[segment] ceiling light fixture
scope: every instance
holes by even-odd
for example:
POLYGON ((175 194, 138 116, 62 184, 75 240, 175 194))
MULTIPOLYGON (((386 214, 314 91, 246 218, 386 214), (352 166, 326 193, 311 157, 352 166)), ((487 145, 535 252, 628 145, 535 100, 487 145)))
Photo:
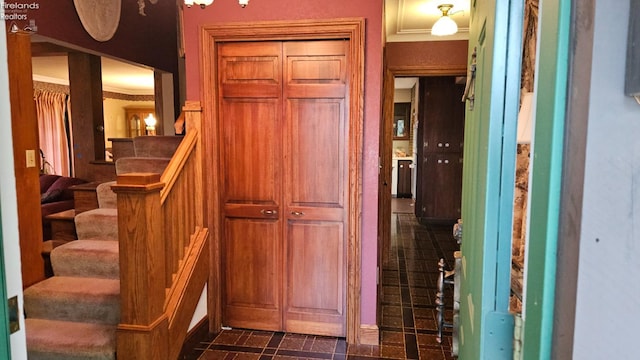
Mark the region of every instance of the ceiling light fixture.
MULTIPOLYGON (((206 6, 213 4, 214 0, 184 0, 185 6, 190 7, 195 4, 200 6, 203 10, 206 6)), ((248 5, 249 1, 250 0, 238 0, 239 5, 243 8, 244 8, 248 5)))
POLYGON ((442 36, 452 35, 458 32, 458 27, 456 23, 449 15, 449 11, 453 8, 453 4, 442 4, 437 7, 442 13, 442 17, 439 18, 433 26, 431 30, 431 35, 442 36))

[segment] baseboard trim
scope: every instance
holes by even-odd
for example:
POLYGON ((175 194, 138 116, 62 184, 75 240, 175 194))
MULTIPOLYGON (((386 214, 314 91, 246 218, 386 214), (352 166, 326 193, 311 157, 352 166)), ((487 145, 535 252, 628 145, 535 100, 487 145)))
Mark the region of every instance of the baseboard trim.
POLYGON ((206 316, 198 322, 191 330, 189 330, 184 341, 179 359, 183 359, 188 354, 201 342, 206 340, 209 336, 209 323, 208 316, 206 316))
POLYGON ((359 333, 360 344, 365 345, 379 345, 379 329, 377 325, 368 325, 364 324, 360 326, 360 335, 359 333))
MULTIPOLYGON (((198 345, 198 344, 209 336, 209 322, 208 317, 205 317, 197 323, 188 333, 185 339, 182 349, 181 358, 184 353, 190 351, 198 345)), ((377 325, 370 325, 364 324, 360 326, 360 335, 359 333, 360 344, 365 345, 379 345, 379 329, 377 325)))

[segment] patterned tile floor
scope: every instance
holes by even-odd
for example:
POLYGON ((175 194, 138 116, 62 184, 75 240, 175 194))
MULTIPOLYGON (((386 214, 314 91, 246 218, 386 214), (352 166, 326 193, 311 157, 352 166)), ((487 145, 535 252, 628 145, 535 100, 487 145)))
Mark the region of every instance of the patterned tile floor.
MULTIPOLYGON (((452 237, 450 225, 420 225, 411 213, 394 213, 392 223, 392 248, 390 257, 383 267, 382 288, 382 317, 380 325, 380 346, 359 346, 346 344, 345 339, 296 334, 235 329, 223 331, 213 338, 204 338, 193 350, 184 352, 182 359, 199 359, 203 360, 220 359, 228 360, 257 359, 261 360, 280 359, 337 359, 366 360, 374 358, 383 359, 414 359, 445 360, 454 359, 451 355, 451 332, 445 330, 442 345, 436 341, 437 335, 435 296, 438 273, 437 260, 444 257, 448 269, 453 268, 453 252, 459 249, 452 237)), ((446 304, 452 304, 452 289, 446 289, 445 294, 446 304)), ((451 322, 452 312, 447 311, 444 319, 451 322)))

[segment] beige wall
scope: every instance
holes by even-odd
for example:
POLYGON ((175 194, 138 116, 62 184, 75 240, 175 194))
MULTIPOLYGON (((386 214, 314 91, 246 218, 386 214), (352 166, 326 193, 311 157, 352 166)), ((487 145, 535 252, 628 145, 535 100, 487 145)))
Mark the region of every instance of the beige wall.
POLYGON ((154 101, 138 101, 122 100, 106 98, 103 102, 104 112, 104 122, 105 132, 104 130, 106 148, 111 148, 111 142, 106 139, 111 138, 118 138, 127 137, 127 133, 125 117, 125 106, 134 107, 154 107, 154 101))

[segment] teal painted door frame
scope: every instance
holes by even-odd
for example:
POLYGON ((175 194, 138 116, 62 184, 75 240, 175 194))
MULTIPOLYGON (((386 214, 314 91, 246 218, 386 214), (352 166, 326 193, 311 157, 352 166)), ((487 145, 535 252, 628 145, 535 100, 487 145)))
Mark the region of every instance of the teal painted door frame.
MULTIPOLYGON (((4 247, 2 226, 2 222, 0 221, 0 305, 0 321, 3 323, 0 326, 0 358, 10 360, 11 358, 9 320, 9 313, 6 292, 6 283, 4 257, 4 247)), ((2 212, 0 207, 0 220, 2 219, 2 212)))
POLYGON ((572 1, 543 0, 540 7, 538 65, 536 71, 536 103, 545 105, 536 107, 536 114, 534 140, 531 154, 532 162, 531 171, 529 229, 526 254, 527 258, 525 281, 526 288, 523 312, 524 323, 522 355, 524 360, 535 359, 551 359, 551 354, 556 276, 558 233, 563 159, 564 131, 567 103, 567 93, 569 58, 569 41, 572 1))
POLYGON ((462 218, 464 228, 461 248, 462 258, 460 321, 460 360, 484 359, 497 360, 513 358, 513 317, 509 312, 510 281, 517 116, 519 106, 523 10, 524 1, 494 0, 472 1, 469 48, 470 58, 476 50, 476 66, 473 108, 468 100, 465 127, 462 218))

